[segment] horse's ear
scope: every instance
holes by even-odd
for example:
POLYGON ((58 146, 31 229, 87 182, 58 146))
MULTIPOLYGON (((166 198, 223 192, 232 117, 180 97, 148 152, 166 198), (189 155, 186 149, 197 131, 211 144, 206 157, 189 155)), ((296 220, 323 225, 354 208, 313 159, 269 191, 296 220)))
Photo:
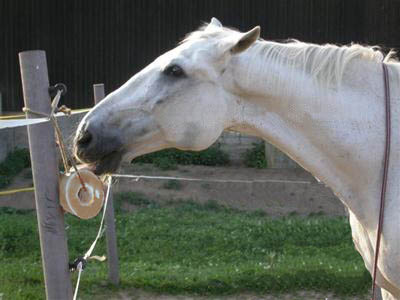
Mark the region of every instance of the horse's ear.
POLYGON ((260 26, 256 26, 251 30, 245 33, 243 33, 233 46, 232 46, 230 50, 232 54, 235 54, 240 53, 246 50, 247 49, 259 38, 260 34, 260 26))
POLYGON ((211 22, 208 24, 211 25, 218 27, 223 27, 222 23, 216 18, 214 17, 212 17, 211 22))

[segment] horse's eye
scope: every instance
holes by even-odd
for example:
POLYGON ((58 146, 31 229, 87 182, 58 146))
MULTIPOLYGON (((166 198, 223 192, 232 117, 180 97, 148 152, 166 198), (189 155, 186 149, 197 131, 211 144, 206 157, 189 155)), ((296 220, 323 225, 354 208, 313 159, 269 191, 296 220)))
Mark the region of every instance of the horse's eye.
POLYGON ((181 77, 185 74, 183 70, 180 66, 176 65, 169 65, 163 72, 163 73, 169 76, 180 77, 181 77))

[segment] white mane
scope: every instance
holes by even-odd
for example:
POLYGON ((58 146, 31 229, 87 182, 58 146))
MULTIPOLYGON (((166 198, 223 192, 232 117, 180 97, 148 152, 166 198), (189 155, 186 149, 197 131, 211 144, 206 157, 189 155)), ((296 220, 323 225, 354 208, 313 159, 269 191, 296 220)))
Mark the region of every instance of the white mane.
POLYGON ((253 46, 254 56, 261 56, 266 61, 268 60, 273 63, 288 66, 294 70, 300 70, 311 75, 322 83, 328 86, 336 86, 340 84, 345 70, 349 63, 356 58, 358 58, 379 63, 390 60, 392 56, 393 52, 391 52, 385 57, 383 53, 376 46, 368 47, 357 44, 353 44, 349 46, 339 46, 331 44, 319 45, 292 40, 288 43, 279 43, 266 41, 262 43, 257 43, 253 46))
MULTIPOLYGON (((262 72, 259 59, 260 57, 264 60, 276 64, 289 66, 293 70, 300 70, 309 74, 325 85, 330 86, 336 86, 340 84, 345 70, 348 65, 353 59, 358 58, 378 63, 391 61, 395 52, 391 51, 385 56, 378 46, 363 46, 359 44, 352 44, 349 46, 339 46, 331 44, 320 45, 292 40, 286 43, 280 43, 262 40, 260 39, 261 42, 254 44, 251 48, 252 55, 255 61, 250 63, 253 67, 258 66, 262 72)), ((190 33, 182 42, 198 39, 213 39, 217 40, 238 31, 229 28, 223 27, 222 30, 209 32, 204 29, 208 26, 206 25, 199 28, 199 30, 190 33)), ((248 80, 253 80, 253 78, 248 78, 248 80)))

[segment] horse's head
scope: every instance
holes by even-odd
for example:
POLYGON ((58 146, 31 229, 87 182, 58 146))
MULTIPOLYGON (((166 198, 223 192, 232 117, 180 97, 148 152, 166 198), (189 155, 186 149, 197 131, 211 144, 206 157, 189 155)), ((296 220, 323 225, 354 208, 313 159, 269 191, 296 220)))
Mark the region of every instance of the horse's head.
POLYGON ((93 165, 98 174, 113 171, 117 168, 122 158, 131 159, 140 155, 171 147, 187 150, 200 150, 209 147, 231 123, 230 117, 231 103, 235 101, 234 88, 234 75, 229 66, 232 57, 244 51, 258 39, 260 28, 256 27, 247 33, 243 33, 223 28, 219 21, 213 18, 210 24, 193 33, 174 49, 162 55, 132 78, 117 90, 110 94, 90 111, 80 123, 75 139, 75 154, 82 161, 93 165))

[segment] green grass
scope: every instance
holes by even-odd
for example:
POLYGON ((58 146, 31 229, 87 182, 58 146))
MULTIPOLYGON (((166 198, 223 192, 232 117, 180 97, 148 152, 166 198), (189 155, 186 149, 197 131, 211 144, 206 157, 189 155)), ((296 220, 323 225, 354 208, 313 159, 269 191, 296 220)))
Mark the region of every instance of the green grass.
MULTIPOLYGON (((212 202, 201 205, 186 201, 171 203, 163 207, 152 205, 135 195, 135 201, 144 207, 133 213, 119 211, 116 215, 121 278, 121 289, 135 287, 165 293, 192 293, 208 295, 232 294, 247 291, 258 293, 268 293, 293 292, 299 290, 330 291, 341 295, 364 294, 370 288, 370 277, 364 266, 361 258, 354 249, 348 223, 345 218, 324 218, 320 217, 306 218, 293 217, 273 219, 260 212, 250 213, 229 210, 212 202)), ((3 299, 44 299, 44 292, 36 218, 33 212, 26 213, 10 209, 1 209, 0 215, 0 293, 4 294, 3 299)), ((70 260, 85 252, 95 237, 100 217, 85 222, 67 214, 66 218, 70 260)), ((89 299, 90 295, 103 293, 111 288, 106 283, 106 263, 90 262, 82 275, 80 294, 83 299, 89 299)), ((100 239, 94 255, 105 254, 104 239, 100 239)))
POLYGON ((194 151, 183 151, 175 149, 168 149, 144 155, 133 160, 132 163, 152 163, 157 167, 163 170, 172 170, 177 168, 177 165, 194 165, 217 166, 223 166, 229 164, 229 155, 220 149, 218 145, 214 145, 209 148, 205 150, 196 152, 194 151))
POLYGON ((13 178, 25 168, 30 167, 30 158, 28 149, 20 149, 16 148, 14 151, 9 153, 6 157, 3 162, 0 163, 0 189, 7 187, 12 182, 13 178))
POLYGON ((248 167, 253 168, 259 168, 257 169, 267 168, 268 164, 267 163, 265 152, 265 143, 263 142, 261 143, 253 143, 253 147, 249 149, 247 149, 243 156, 244 160, 244 164, 248 167))
POLYGON ((181 182, 177 180, 169 180, 165 182, 164 182, 162 186, 164 189, 175 190, 182 190, 183 187, 181 182))

